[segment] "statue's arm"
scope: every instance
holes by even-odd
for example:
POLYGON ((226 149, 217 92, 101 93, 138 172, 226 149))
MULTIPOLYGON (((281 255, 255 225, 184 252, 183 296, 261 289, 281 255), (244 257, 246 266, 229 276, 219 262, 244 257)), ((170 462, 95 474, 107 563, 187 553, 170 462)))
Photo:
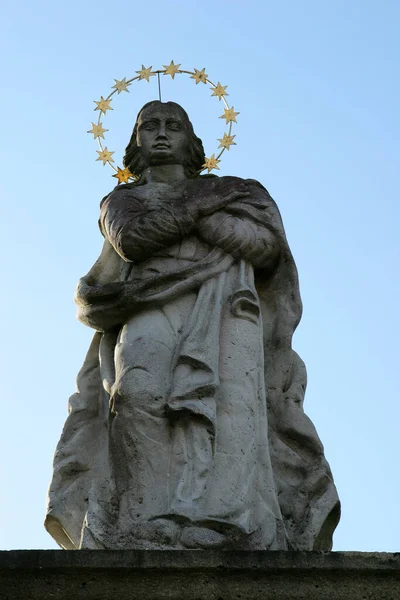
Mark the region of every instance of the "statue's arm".
POLYGON ((243 259, 257 267, 267 268, 274 266, 279 255, 280 250, 278 241, 275 235, 271 229, 261 223, 245 217, 233 215, 226 211, 219 211, 207 217, 200 219, 198 223, 198 230, 199 234, 208 244, 217 246, 221 248, 227 253, 238 259, 243 259))
POLYGON ((198 219, 203 216, 214 212, 226 206, 231 202, 250 195, 244 185, 238 185, 233 189, 228 187, 217 192, 206 193, 202 186, 196 189, 189 185, 181 197, 168 198, 154 209, 148 209, 141 200, 137 199, 132 193, 122 191, 115 191, 104 201, 101 208, 100 225, 103 234, 120 256, 126 261, 141 261, 151 256, 157 251, 174 244, 195 230, 198 219))
POLYGON ((156 251, 174 244, 194 229, 198 211, 194 203, 183 202, 182 199, 170 201, 161 205, 154 210, 148 210, 141 201, 121 191, 112 193, 104 202, 101 209, 100 226, 104 236, 108 240, 119 255, 126 261, 140 261, 152 256, 156 251))
POLYGON ((120 324, 132 309, 135 300, 129 296, 129 290, 124 282, 119 281, 121 270, 122 261, 108 241, 104 240, 101 254, 88 273, 79 280, 74 297, 77 308, 77 316, 78 320, 90 327, 99 331, 107 331, 120 324))

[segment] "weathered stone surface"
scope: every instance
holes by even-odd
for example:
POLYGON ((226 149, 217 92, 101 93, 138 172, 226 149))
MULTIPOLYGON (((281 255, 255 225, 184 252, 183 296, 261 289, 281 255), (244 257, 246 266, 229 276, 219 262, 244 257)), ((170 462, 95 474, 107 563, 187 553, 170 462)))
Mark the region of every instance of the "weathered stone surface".
POLYGON ((175 551, 83 551, 77 552, 51 551, 20 551, 0 552, 0 596, 2 600, 227 600, 400 600, 400 553, 367 553, 265 552, 175 551))
POLYGON ((296 267, 275 202, 260 183, 235 177, 199 176, 205 158, 201 140, 195 135, 187 114, 178 104, 151 102, 140 111, 123 163, 139 176, 138 182, 118 186, 101 203, 99 224, 104 238, 103 251, 89 273, 80 279, 76 294, 79 320, 96 331, 78 379, 78 391, 70 398, 69 415, 55 456, 46 527, 62 548, 69 549, 123 549, 330 550, 340 512, 337 493, 318 433, 302 408, 307 378, 304 364, 290 344, 302 310, 296 267))

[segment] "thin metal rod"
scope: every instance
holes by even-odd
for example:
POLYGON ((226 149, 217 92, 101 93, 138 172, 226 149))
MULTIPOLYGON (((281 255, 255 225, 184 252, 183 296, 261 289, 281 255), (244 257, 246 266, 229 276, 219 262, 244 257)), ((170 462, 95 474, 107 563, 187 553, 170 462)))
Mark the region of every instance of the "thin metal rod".
POLYGON ((159 99, 160 103, 162 101, 161 97, 161 93, 160 76, 160 72, 157 73, 158 77, 158 87, 159 95, 159 99))

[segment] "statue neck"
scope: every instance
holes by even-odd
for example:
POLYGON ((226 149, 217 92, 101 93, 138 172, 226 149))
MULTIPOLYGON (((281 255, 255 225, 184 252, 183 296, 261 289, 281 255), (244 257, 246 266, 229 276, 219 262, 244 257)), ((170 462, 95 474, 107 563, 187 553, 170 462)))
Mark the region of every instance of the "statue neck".
POLYGON ((169 165, 154 165, 146 169, 143 174, 145 183, 161 183, 172 184, 176 183, 181 182, 187 179, 185 174, 183 165, 177 164, 171 164, 169 165))

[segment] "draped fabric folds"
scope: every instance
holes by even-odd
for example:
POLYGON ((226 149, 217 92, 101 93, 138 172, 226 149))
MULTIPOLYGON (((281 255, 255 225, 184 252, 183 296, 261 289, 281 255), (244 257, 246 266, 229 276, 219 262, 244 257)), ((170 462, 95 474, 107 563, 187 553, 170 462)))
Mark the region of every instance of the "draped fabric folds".
MULTIPOLYGON (((78 318, 96 331, 77 381, 77 391, 69 400, 69 414, 55 455, 46 526, 60 546, 68 549, 87 548, 152 547, 140 544, 142 527, 158 518, 175 520, 181 526, 206 527, 229 534, 230 548, 268 549, 329 550, 332 545, 332 535, 339 518, 339 501, 328 463, 315 428, 302 409, 307 378, 304 363, 291 347, 292 336, 302 314, 296 266, 289 249, 278 209, 266 190, 255 181, 216 177, 232 187, 245 184, 250 194, 199 220, 192 234, 205 251, 194 262, 177 261, 174 267, 138 277, 141 261, 127 262, 118 243, 108 236, 105 213, 115 197, 134 198, 136 185, 121 186, 106 199, 102 211, 105 240, 101 256, 77 287, 78 318), (160 408, 149 414, 133 393, 133 410, 125 412, 128 401, 127 382, 139 381, 138 376, 150 377, 152 365, 136 366, 132 375, 130 363, 124 357, 134 344, 144 344, 141 329, 146 333, 146 317, 155 331, 158 322, 171 322, 171 339, 178 341, 170 359, 167 391, 160 408), (124 454, 123 442, 137 444, 136 454, 124 454), (161 454, 156 455, 158 441, 167 440, 161 454), (157 498, 148 490, 153 477, 157 498), (129 418, 136 435, 125 428, 129 418), (157 442, 151 430, 163 433, 157 442)), ((157 342, 168 348, 169 341, 161 337, 157 342)), ((179 539, 170 547, 181 547, 179 539)))

